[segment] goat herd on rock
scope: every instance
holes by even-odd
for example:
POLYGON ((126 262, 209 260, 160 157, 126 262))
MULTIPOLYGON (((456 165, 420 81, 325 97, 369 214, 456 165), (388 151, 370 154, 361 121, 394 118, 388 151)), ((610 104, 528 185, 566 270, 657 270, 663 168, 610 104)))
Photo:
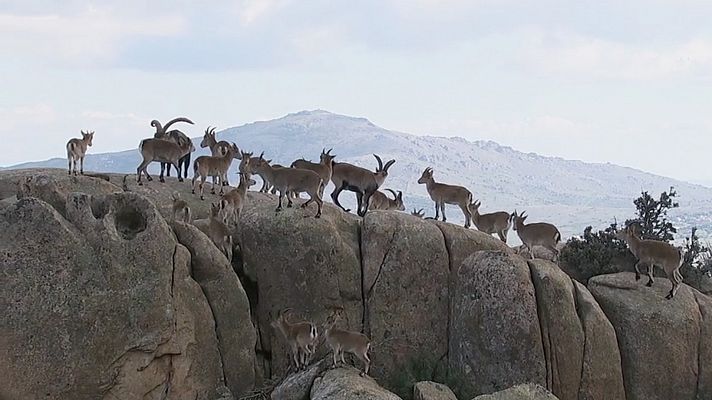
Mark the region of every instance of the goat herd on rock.
MULTIPOLYGON (((395 160, 390 160, 384 164, 379 156, 374 154, 378 164, 375 172, 349 163, 335 161, 331 151, 322 150, 318 164, 300 158, 287 167, 264 158, 264 152, 257 156, 239 149, 236 144, 217 140, 214 128, 208 127, 200 144, 202 148, 210 148, 211 155, 197 157, 193 163, 192 193, 198 188, 200 199, 204 199, 204 184, 208 177, 212 178, 211 193, 215 194, 217 184, 221 198, 211 205, 209 218, 193 221, 189 205, 176 191, 173 195, 173 219, 194 224, 210 238, 228 259, 232 258, 232 240, 229 226, 236 226, 249 188, 256 183, 251 177, 253 173, 260 176, 264 182, 259 192, 279 192, 277 212, 282 211, 283 197, 287 197, 287 207, 292 207, 294 199, 304 192, 310 197, 301 207, 308 207, 313 201, 317 206, 316 218, 321 217, 324 186, 330 181, 336 186, 331 196, 335 205, 348 212, 339 202, 339 194, 345 190, 355 193, 357 201, 357 214, 362 217, 370 210, 390 210, 405 211, 402 192, 388 189, 393 198, 378 190, 383 184, 395 160), (239 160, 239 184, 225 193, 224 187, 229 187, 227 174, 233 159, 239 160)), ((435 221, 442 215, 442 221, 446 221, 445 204, 458 205, 465 216, 465 229, 473 222, 477 229, 490 235, 495 234, 506 244, 509 229, 513 227, 532 258, 534 245, 545 247, 557 257, 559 252, 556 246, 562 235, 554 225, 544 222, 525 224, 526 213, 500 211, 486 214, 479 213, 480 203, 466 187, 435 182, 433 168, 427 167, 417 182, 425 185, 428 193, 435 204, 435 221)), ((153 162, 161 162, 160 182, 164 182, 164 171, 169 177, 171 166, 175 168, 180 182, 187 178, 192 152, 196 150, 189 137, 179 130, 167 130, 174 124, 180 122, 194 124, 189 118, 178 117, 163 125, 155 119, 150 123, 155 129, 154 137, 140 141, 139 150, 143 159, 137 169, 137 183, 142 186, 142 174, 152 181, 146 167, 153 162)), ((618 237, 626 242, 639 262, 635 265, 636 280, 640 279, 639 265, 647 265, 648 287, 653 285, 653 265, 662 267, 673 284, 667 298, 673 298, 682 280, 679 270, 683 259, 681 250, 665 242, 641 239, 636 225, 632 224, 619 232, 618 237)), ((272 325, 281 331, 291 348, 293 360, 297 368, 305 367, 315 351, 318 336, 316 326, 308 322, 288 322, 289 309, 280 313, 272 325)), ((334 327, 334 322, 343 310, 334 310, 324 328, 325 341, 332 348, 335 366, 344 351, 355 354, 365 365, 364 373, 368 373, 370 360, 367 354, 370 346, 368 338, 360 333, 342 330, 334 327)), ((82 132, 82 139, 74 138, 67 143, 68 173, 77 175, 76 162, 80 162, 79 173, 83 174, 83 163, 88 147, 92 145, 94 132, 82 132)), ((421 210, 413 210, 412 215, 423 218, 425 213, 421 210)))

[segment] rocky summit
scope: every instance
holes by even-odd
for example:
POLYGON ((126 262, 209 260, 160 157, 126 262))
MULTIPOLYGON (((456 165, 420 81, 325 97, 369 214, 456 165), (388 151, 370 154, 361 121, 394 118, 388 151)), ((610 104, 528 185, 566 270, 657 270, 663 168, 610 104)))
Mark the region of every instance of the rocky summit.
POLYGON ((596 276, 584 287, 549 261, 524 259, 500 241, 474 230, 396 212, 370 212, 362 219, 326 203, 320 220, 313 218, 314 210, 295 207, 276 213, 276 196, 251 192, 234 232, 234 255, 231 262, 195 226, 171 220, 171 195, 177 191, 188 203, 196 218, 206 218, 215 195, 207 195, 205 202, 190 193, 190 185, 169 178, 164 185, 156 181, 137 187, 134 175, 103 174, 69 177, 64 170, 31 169, 0 172, 0 369, 2 399, 298 399, 532 399, 691 400, 712 398, 712 299, 684 284, 673 301, 664 299, 671 282, 658 278, 652 288, 635 281, 632 273, 596 276), (308 369, 296 372, 290 367, 290 349, 271 323, 285 307, 293 309, 294 315, 314 323, 320 334, 333 309, 343 310, 342 328, 365 333, 371 340, 371 372, 362 377, 360 363, 332 368, 332 356, 322 341, 308 369), (421 376, 411 376, 404 386, 402 377, 418 363, 421 376))

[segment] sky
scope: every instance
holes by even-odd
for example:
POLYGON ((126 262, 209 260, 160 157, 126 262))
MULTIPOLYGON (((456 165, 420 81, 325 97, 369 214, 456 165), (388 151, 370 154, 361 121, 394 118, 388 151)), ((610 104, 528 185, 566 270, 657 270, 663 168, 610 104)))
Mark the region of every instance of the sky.
POLYGON ((675 0, 562 1, 466 0, 323 0, 155 1, 0 0, 0 140, 11 149, 0 156, 0 167, 26 161, 65 156, 64 144, 82 129, 96 130, 92 153, 134 149, 140 140, 154 133, 148 121, 186 115, 197 123, 186 132, 198 137, 207 124, 225 128, 305 110, 318 109, 367 118, 384 128, 421 135, 458 136, 473 140, 491 140, 528 152, 594 162, 609 162, 712 186, 712 168, 708 167, 712 146, 712 11, 711 1, 675 0))

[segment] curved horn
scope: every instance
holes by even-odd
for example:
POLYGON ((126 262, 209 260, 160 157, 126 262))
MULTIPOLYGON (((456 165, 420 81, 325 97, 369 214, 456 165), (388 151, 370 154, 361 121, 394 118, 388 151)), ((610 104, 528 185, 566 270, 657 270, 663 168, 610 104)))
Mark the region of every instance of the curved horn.
POLYGON ((402 191, 398 191, 398 196, 396 196, 402 200, 403 194, 403 192, 402 191))
POLYGON ((398 197, 397 193, 391 189, 386 189, 384 190, 391 192, 389 193, 393 194, 394 199, 392 200, 396 200, 398 197))
POLYGON ((390 167, 397 161, 393 159, 389 161, 385 164, 383 170, 387 172, 390 167))
POLYGON ((259 159, 264 159, 263 156, 264 156, 264 152, 263 150, 260 154, 259 159))
POLYGON ((179 122, 184 122, 193 125, 194 123, 189 119, 185 117, 179 117, 171 120, 163 127, 163 131, 165 131, 173 124, 179 122))
POLYGON ((330 154, 333 149, 334 148, 330 148, 326 153, 328 155, 332 155, 330 154))
POLYGON ((211 126, 208 126, 205 131, 205 134, 210 134, 210 132, 211 126))
POLYGON ((380 171, 383 169, 383 164, 381 159, 378 155, 374 154, 373 155, 376 159, 378 163, 378 167, 377 170, 380 171))
POLYGON ((159 121, 154 119, 155 120, 152 120, 150 124, 151 126, 156 128, 156 133, 162 133, 164 129, 159 121))
POLYGON ((210 131, 210 133, 214 135, 215 133, 216 127, 213 127, 210 131))

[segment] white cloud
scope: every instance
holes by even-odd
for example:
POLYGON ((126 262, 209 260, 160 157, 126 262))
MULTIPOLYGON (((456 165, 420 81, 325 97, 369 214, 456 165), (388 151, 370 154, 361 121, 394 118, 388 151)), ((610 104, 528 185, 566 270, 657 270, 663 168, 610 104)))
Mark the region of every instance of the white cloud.
POLYGON ((287 0, 239 0, 236 11, 239 17, 240 23, 244 26, 251 25, 259 19, 264 17, 287 5, 290 2, 287 0))
POLYGON ((54 123, 58 118, 59 114, 51 105, 41 103, 35 104, 23 105, 7 108, 0 108, 0 121, 2 121, 4 131, 22 130, 29 127, 33 129, 39 126, 54 123))
POLYGON ((303 57, 309 57, 324 53, 326 51, 343 46, 345 42, 343 28, 335 25, 326 25, 304 30, 295 35, 291 40, 292 45, 299 55, 303 57))
POLYGON ((554 34, 529 32, 526 36, 523 52, 524 61, 547 73, 569 73, 607 79, 644 80, 696 77, 708 78, 712 76, 712 39, 692 39, 673 45, 665 45, 651 46, 617 42, 567 33, 558 33, 554 34))
POLYGON ((185 22, 180 16, 160 16, 135 17, 121 16, 109 9, 90 8, 79 14, 68 16, 54 14, 42 15, 26 15, 0 14, 0 52, 10 55, 14 59, 27 59, 44 62, 51 61, 63 64, 82 65, 111 60, 119 55, 118 48, 124 39, 137 36, 173 36, 185 31, 185 22))

